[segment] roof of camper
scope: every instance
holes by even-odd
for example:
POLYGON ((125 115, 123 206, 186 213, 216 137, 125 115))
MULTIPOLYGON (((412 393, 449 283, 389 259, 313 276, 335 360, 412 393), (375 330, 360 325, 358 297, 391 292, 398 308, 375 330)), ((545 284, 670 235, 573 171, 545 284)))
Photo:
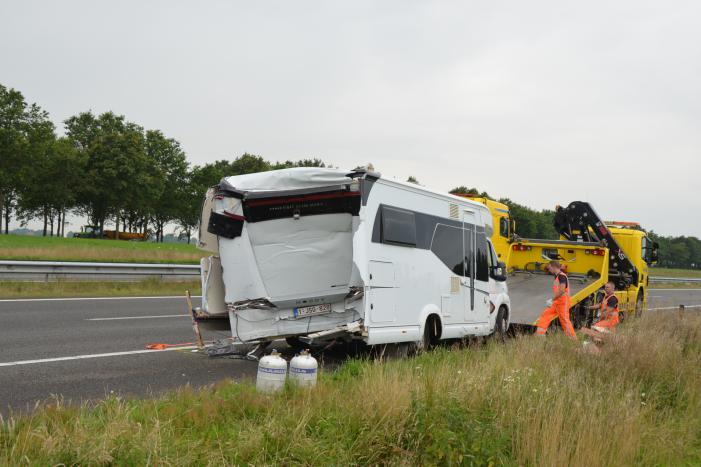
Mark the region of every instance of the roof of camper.
POLYGON ((219 185, 224 189, 242 193, 262 193, 276 191, 287 191, 320 188, 347 184, 358 178, 369 177, 380 180, 385 183, 394 185, 413 190, 417 190, 447 199, 464 205, 469 204, 479 209, 488 211, 488 208, 481 203, 447 193, 433 190, 417 184, 399 181, 381 177, 380 173, 374 172, 369 172, 362 168, 352 170, 335 168, 301 167, 224 177, 219 185))
POLYGON ((307 189, 341 185, 350 183, 354 180, 349 176, 355 172, 347 170, 335 168, 299 167, 225 177, 221 184, 223 188, 241 192, 263 192, 307 189))

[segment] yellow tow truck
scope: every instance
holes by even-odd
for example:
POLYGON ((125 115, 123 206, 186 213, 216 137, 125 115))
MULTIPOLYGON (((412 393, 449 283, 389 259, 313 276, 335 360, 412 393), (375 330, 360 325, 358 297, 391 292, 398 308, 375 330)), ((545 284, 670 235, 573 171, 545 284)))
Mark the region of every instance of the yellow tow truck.
POLYGON ((590 326, 597 315, 597 307, 603 295, 602 287, 610 279, 616 286, 616 294, 623 317, 632 315, 640 316, 647 305, 648 278, 648 265, 656 263, 657 257, 657 244, 650 241, 646 233, 636 222, 606 222, 601 220, 589 203, 576 201, 565 207, 556 207, 554 226, 560 236, 559 240, 519 238, 515 231, 515 222, 511 219, 507 205, 484 197, 463 195, 488 206, 492 215, 494 227, 492 241, 500 261, 505 263, 508 273, 507 283, 511 300, 511 322, 515 324, 532 325, 545 307, 545 301, 550 298, 552 277, 545 270, 545 264, 554 259, 562 263, 570 279, 571 301, 571 318, 575 327, 590 326))

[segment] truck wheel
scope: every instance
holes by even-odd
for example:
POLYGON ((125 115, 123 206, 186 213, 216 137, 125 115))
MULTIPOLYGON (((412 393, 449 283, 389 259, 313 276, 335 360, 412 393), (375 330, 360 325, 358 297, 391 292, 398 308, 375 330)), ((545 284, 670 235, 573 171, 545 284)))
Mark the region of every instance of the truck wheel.
POLYGON ((635 307, 635 317, 639 319, 642 315, 644 306, 644 297, 643 290, 641 289, 638 294, 635 307))
POLYGON ((495 326, 493 336, 496 340, 502 343, 506 341, 508 330, 508 316, 507 311, 505 306, 501 306, 498 311, 496 318, 495 326))

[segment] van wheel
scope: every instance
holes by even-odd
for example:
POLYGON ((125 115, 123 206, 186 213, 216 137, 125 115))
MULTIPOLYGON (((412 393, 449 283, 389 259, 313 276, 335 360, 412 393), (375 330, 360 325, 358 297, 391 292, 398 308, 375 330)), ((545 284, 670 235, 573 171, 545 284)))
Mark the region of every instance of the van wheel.
POLYGON ((506 308, 507 307, 501 306, 498 311, 496 318, 495 326, 493 336, 496 340, 502 343, 506 341, 508 330, 508 316, 506 308))
POLYGON ((635 307, 635 315, 636 319, 641 317, 643 313, 644 303, 644 297, 643 290, 641 289, 638 294, 635 307))
POLYGON ((442 331, 440 320, 436 315, 432 315, 427 318, 422 339, 419 343, 420 350, 428 350, 436 346, 439 342, 442 331))

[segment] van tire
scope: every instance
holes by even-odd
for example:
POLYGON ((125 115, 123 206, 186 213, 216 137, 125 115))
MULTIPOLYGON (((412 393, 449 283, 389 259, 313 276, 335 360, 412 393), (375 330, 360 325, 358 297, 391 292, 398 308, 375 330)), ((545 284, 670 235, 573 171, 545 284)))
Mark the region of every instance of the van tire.
POLYGON ((433 314, 427 317, 422 338, 422 339, 419 343, 419 349, 425 351, 434 348, 439 342, 442 332, 442 328, 440 319, 437 315, 433 314))
POLYGON ((497 313, 494 331, 493 334, 493 338, 502 343, 506 341, 507 335, 509 330, 508 327, 508 312, 505 306, 502 305, 499 309, 497 313))

